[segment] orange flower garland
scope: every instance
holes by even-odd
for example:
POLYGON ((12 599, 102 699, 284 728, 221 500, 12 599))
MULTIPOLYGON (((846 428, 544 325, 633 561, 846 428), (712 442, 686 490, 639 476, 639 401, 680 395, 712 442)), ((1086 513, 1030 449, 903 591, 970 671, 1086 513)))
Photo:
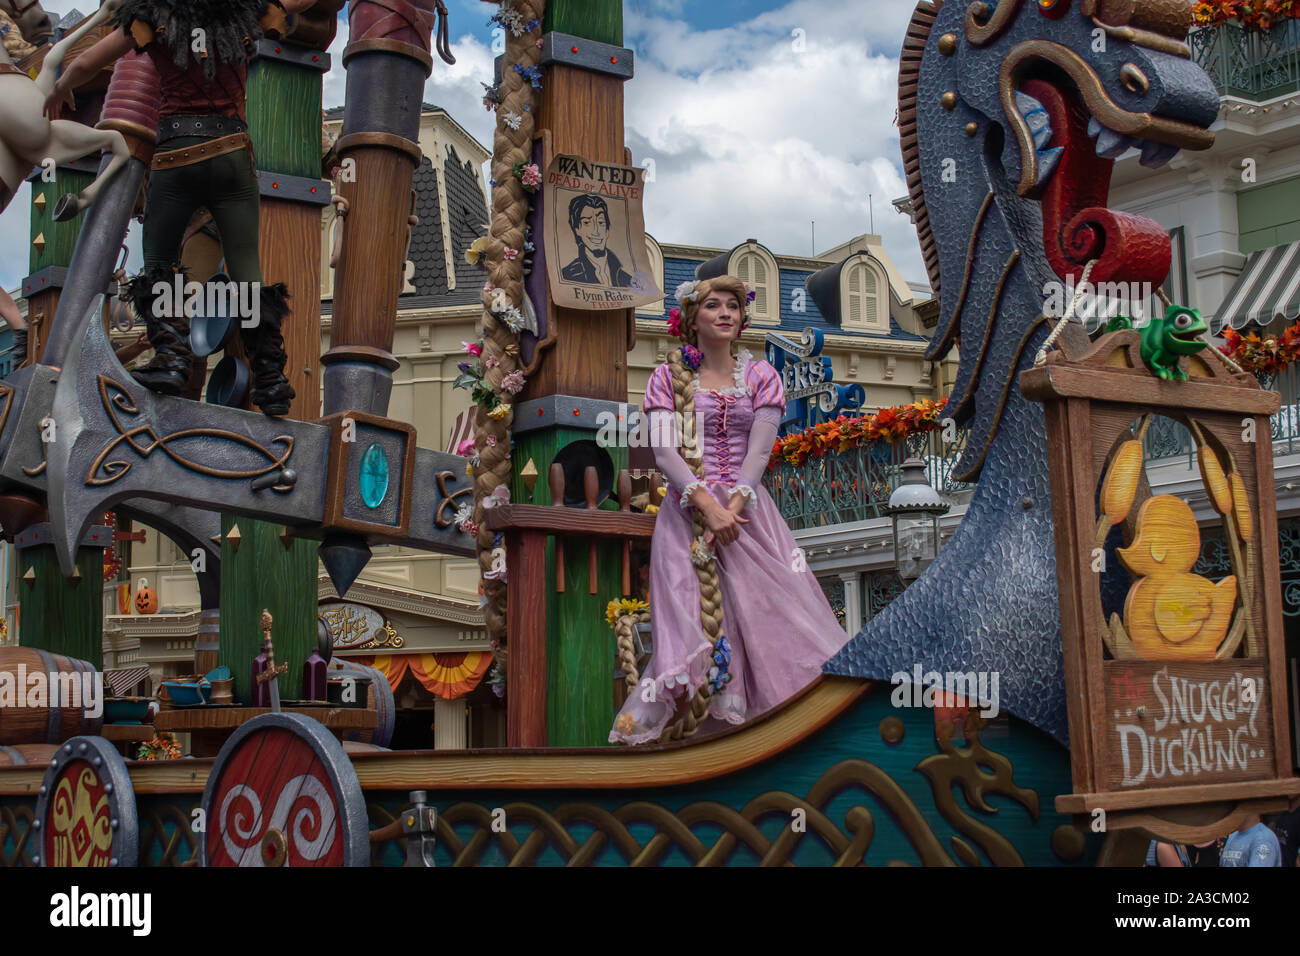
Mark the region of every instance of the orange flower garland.
POLYGON ((947 398, 937 401, 925 399, 910 404, 885 408, 873 415, 853 416, 844 415, 796 433, 779 438, 774 445, 768 468, 773 469, 783 460, 796 467, 801 466, 810 458, 820 457, 829 453, 839 453, 877 441, 896 442, 915 434, 931 431, 938 427, 942 411, 947 402, 947 398))
POLYGON ((1287 18, 1300 18, 1300 0, 1202 0, 1193 5, 1192 14, 1194 24, 1201 27, 1214 26, 1234 20, 1244 28, 1266 31, 1287 18))
POLYGON ((1231 329, 1224 329, 1223 336, 1226 344, 1220 350, 1234 360, 1246 371, 1264 374, 1276 374, 1300 358, 1300 321, 1278 335, 1266 335, 1262 337, 1254 332, 1243 335, 1231 329))

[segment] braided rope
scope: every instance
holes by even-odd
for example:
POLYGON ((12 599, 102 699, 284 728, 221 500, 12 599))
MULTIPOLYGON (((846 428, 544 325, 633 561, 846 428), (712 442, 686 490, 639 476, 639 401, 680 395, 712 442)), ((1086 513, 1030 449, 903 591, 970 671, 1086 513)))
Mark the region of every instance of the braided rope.
POLYGON ((1089 261, 1086 265, 1072 301, 1065 313, 1053 328, 1045 342, 1036 355, 1034 363, 1035 367, 1043 365, 1046 361, 1047 354, 1064 330, 1067 324, 1073 317, 1080 301, 1093 269, 1098 260, 1094 259, 1089 261))
MULTIPOLYGON (((517 36, 507 30, 504 68, 502 75, 492 163, 492 215, 486 258, 491 285, 503 290, 512 303, 523 302, 523 257, 510 261, 504 257, 505 247, 523 249, 530 198, 512 171, 515 163, 531 163, 537 94, 530 82, 509 65, 536 67, 542 55, 533 30, 517 36), (503 119, 508 112, 523 118, 514 130, 503 119)), ((498 485, 508 485, 511 474, 511 442, 512 406, 505 401, 506 415, 494 419, 478 405, 475 426, 476 448, 474 523, 478 526, 477 544, 480 572, 492 571, 494 533, 487 528, 483 502, 498 485), (495 437, 495 443, 487 444, 487 436, 495 437)), ((518 336, 491 311, 489 295, 484 293, 484 382, 500 397, 502 378, 520 369, 518 336)), ((494 643, 497 665, 505 667, 504 643, 506 635, 506 583, 495 575, 483 578, 485 626, 489 637, 494 643)), ((541 20, 547 0, 516 0, 513 6, 525 20, 541 20)), ((519 573, 524 569, 508 569, 510 573, 519 573)))

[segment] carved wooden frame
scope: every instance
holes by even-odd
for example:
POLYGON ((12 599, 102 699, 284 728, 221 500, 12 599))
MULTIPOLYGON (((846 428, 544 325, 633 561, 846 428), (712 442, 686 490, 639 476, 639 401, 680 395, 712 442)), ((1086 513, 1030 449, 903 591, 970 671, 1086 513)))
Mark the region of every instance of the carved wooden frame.
POLYGON ((1027 397, 1045 403, 1074 794, 1057 796, 1058 812, 1107 813, 1107 830, 1141 826, 1170 839, 1186 840, 1221 835, 1252 813, 1283 809, 1300 790, 1291 769, 1273 460, 1269 416, 1280 408, 1280 394, 1261 389, 1252 375, 1231 372, 1211 348, 1183 361, 1189 381, 1163 381, 1148 371, 1141 359, 1139 332, 1128 330, 1105 334, 1075 360, 1054 351, 1045 364, 1022 373, 1019 384, 1027 397), (1097 495, 1106 467, 1136 418, 1157 415, 1199 425, 1211 448, 1222 448, 1240 471, 1254 520, 1253 539, 1245 543, 1246 562, 1258 569, 1233 615, 1249 609, 1259 639, 1248 657, 1222 657, 1194 665, 1211 673, 1246 668, 1263 676, 1260 716, 1269 726, 1261 736, 1269 750, 1264 770, 1245 769, 1212 773, 1213 780, 1179 785, 1117 786, 1114 766, 1119 757, 1106 715, 1108 681, 1126 666, 1147 664, 1113 652, 1110 660, 1098 575, 1093 570, 1099 528, 1097 495), (1242 439, 1249 419, 1258 438, 1252 445, 1242 439))

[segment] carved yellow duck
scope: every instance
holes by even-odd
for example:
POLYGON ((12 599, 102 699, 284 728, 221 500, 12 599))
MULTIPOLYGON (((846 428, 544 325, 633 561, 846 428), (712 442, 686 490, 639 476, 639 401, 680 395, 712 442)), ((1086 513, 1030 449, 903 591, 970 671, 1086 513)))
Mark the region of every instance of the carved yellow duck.
POLYGON ((1124 627, 1143 660, 1211 660, 1226 634, 1237 597, 1237 577, 1229 575, 1217 584, 1202 576, 1190 573, 1200 553, 1200 535, 1192 510, 1184 501, 1169 494, 1149 498, 1138 511, 1136 536, 1130 547, 1117 549, 1118 558, 1136 580, 1128 593, 1124 610, 1124 627))

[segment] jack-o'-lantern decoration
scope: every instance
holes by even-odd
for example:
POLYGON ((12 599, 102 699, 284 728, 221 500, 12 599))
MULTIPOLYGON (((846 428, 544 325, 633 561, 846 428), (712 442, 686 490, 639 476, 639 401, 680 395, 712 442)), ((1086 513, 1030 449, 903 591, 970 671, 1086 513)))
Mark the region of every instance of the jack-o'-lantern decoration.
POLYGON ((147 586, 147 579, 142 577, 138 583, 135 599, 135 608, 138 614, 149 615, 156 613, 159 608, 158 598, 156 592, 147 586))

